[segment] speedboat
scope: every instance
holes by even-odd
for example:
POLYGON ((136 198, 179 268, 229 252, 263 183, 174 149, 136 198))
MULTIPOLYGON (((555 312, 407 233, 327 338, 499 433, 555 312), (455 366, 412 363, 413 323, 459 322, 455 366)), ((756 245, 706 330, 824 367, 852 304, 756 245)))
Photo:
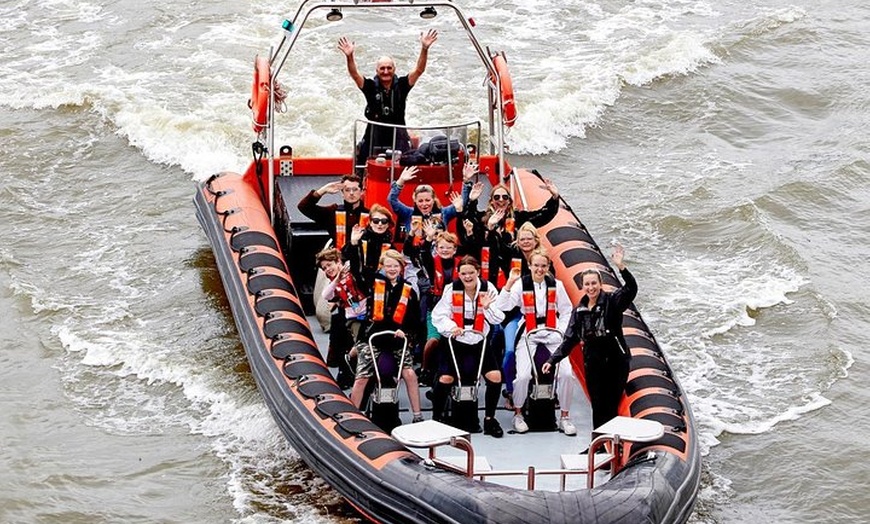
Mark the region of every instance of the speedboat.
MULTIPOLYGON (((386 201, 391 183, 398 178, 408 156, 395 147, 397 136, 408 136, 419 153, 427 143, 430 156, 416 155, 419 173, 413 184, 430 184, 440 196, 461 190, 463 164, 476 160, 485 192, 498 183, 508 184, 517 208, 538 209, 550 196, 537 170, 512 166, 505 155, 505 133, 518 116, 506 58, 478 42, 475 22, 454 1, 374 0, 336 1, 303 0, 293 18, 282 22, 279 44, 266 56, 255 59, 251 101, 255 157, 243 172, 220 172, 197 184, 194 200, 197 215, 209 241, 255 381, 278 426, 305 463, 371 522, 410 523, 679 523, 689 519, 699 487, 701 464, 695 423, 687 398, 655 337, 633 305, 623 315, 624 332, 632 356, 630 373, 617 418, 592 429, 587 396, 579 389, 572 417, 580 435, 572 438, 555 430, 506 435, 498 439, 432 420, 414 423, 404 404, 400 407, 401 424, 388 432, 372 422, 366 410, 356 409, 325 362, 326 337, 314 317, 315 255, 329 240, 329 232, 302 215, 295 206, 307 192, 351 173, 363 175, 366 205, 386 201), (279 80, 294 77, 285 65, 315 14, 333 21, 354 10, 391 10, 390 16, 455 16, 463 38, 479 61, 482 92, 475 94, 487 102, 484 119, 469 111, 461 121, 422 126, 390 126, 394 146, 358 156, 357 147, 366 127, 379 124, 362 119, 354 121, 344 156, 295 156, 291 144, 276 144, 278 120, 293 120, 278 113, 284 88, 279 80)), ((621 286, 600 248, 564 198, 554 219, 538 230, 552 259, 553 269, 575 304, 582 296, 578 276, 592 266, 603 273, 605 290, 621 286)), ((582 353, 575 350, 567 361, 583 384, 582 353)), ((512 412, 501 408, 496 417, 509 428, 512 412)))

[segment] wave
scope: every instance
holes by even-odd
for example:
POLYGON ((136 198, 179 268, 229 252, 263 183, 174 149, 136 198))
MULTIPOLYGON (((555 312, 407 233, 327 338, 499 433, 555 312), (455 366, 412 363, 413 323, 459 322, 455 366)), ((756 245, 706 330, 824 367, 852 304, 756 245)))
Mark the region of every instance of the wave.
MULTIPOLYGON (((689 397, 700 429, 699 441, 703 454, 718 445, 721 433, 757 434, 771 431, 778 423, 794 420, 831 404, 824 393, 845 376, 851 360, 843 348, 832 345, 818 347, 807 340, 826 340, 838 313, 824 293, 814 289, 809 261, 794 242, 781 232, 782 217, 773 215, 769 203, 772 194, 801 198, 806 187, 794 181, 774 186, 753 200, 731 203, 702 179, 664 181, 645 177, 635 186, 637 197, 615 212, 629 221, 621 233, 632 238, 633 249, 644 253, 639 272, 644 283, 638 303, 646 321, 658 331, 657 336, 689 397), (660 197, 646 199, 646 192, 660 197), (662 190, 662 184, 675 186, 662 190)), ((808 201, 817 203, 837 196, 813 196, 808 201)))
MULTIPOLYGON (((148 14, 134 35, 121 30, 132 21, 89 4, 77 11, 67 2, 51 8, 78 22, 46 27, 38 21, 19 17, 9 22, 5 33, 29 35, 21 47, 10 52, 0 70, 0 104, 15 108, 53 109, 70 106, 93 112, 154 163, 178 166, 198 180, 218 171, 240 169, 249 162, 248 144, 253 140, 247 103, 252 56, 267 49, 279 33, 280 11, 274 8, 248 17, 234 13, 216 21, 206 14, 148 14), (240 44, 228 44, 245 34, 240 44)), ((613 12, 585 2, 502 5, 491 1, 468 11, 478 22, 477 31, 482 42, 506 50, 513 73, 520 119, 507 138, 513 153, 538 155, 566 149, 570 139, 582 137, 620 97, 625 85, 642 86, 669 76, 690 74, 719 60, 711 50, 720 36, 707 26, 716 14, 674 2, 626 6, 613 12)), ((299 58, 283 81, 292 87, 291 118, 294 124, 288 128, 285 122, 277 143, 291 143, 300 154, 332 154, 352 148, 350 122, 362 115, 362 98, 349 80, 323 84, 323 80, 347 75, 335 42, 344 30, 342 26, 315 23, 298 41, 299 58)), ((472 73, 473 56, 447 52, 459 35, 445 21, 442 40, 432 50, 429 68, 414 93, 408 122, 424 124, 440 123, 469 114, 455 105, 470 91, 481 93, 479 71, 472 73)), ((381 29, 378 42, 361 34, 359 64, 365 72, 376 53, 391 52, 402 65, 415 60, 420 20, 401 27, 372 17, 371 26, 381 29)), ((470 111, 483 117, 486 101, 475 100, 470 111)))
POLYGON ((830 400, 826 398, 820 393, 814 393, 808 398, 804 404, 789 407, 783 411, 769 418, 751 421, 726 423, 721 425, 721 431, 736 434, 755 435, 768 432, 774 428, 779 422, 799 420, 800 416, 820 409, 831 404, 830 400))

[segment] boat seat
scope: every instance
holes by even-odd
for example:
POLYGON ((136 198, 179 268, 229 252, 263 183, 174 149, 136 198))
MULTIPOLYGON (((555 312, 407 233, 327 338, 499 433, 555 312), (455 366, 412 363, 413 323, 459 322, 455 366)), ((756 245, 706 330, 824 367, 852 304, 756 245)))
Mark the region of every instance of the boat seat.
POLYGON ((392 437, 405 446, 415 448, 429 448, 428 457, 432 464, 443 467, 454 472, 460 472, 470 479, 473 475, 493 470, 486 457, 476 457, 470 441, 470 435, 467 431, 433 420, 427 420, 421 422, 408 424, 396 427, 392 432, 392 437), (435 448, 446 445, 465 451, 466 455, 446 458, 436 457, 435 448))
MULTIPOLYGON (((592 431, 593 439, 589 447, 589 452, 596 453, 607 443, 613 455, 611 462, 611 477, 619 472, 621 464, 622 443, 642 443, 651 442, 661 439, 664 434, 664 427, 659 421, 622 416, 617 416, 592 431)), ((594 485, 594 475, 587 475, 587 486, 591 489, 594 485)))
POLYGON ((421 422, 401 425, 393 429, 392 436, 398 441, 407 447, 416 448, 432 448, 444 445, 450 445, 452 438, 464 438, 468 439, 471 435, 466 431, 462 430, 434 420, 426 420, 421 422))
POLYGON ((622 416, 617 416, 604 424, 593 430, 593 437, 604 436, 618 437, 620 441, 637 442, 649 442, 657 440, 663 436, 664 432, 664 428, 662 424, 656 421, 622 416))

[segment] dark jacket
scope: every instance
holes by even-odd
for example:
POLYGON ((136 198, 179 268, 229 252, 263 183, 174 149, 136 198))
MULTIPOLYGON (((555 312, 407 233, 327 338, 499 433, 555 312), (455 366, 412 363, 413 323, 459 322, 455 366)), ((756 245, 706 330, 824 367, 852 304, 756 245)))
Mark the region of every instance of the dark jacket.
POLYGON ((336 240, 335 236, 336 222, 335 211, 342 210, 346 211, 346 238, 348 243, 349 241, 353 227, 358 224, 362 213, 368 213, 368 209, 361 203, 353 210, 345 201, 341 204, 332 204, 325 206, 317 205, 321 198, 315 194, 315 190, 311 190, 298 204, 297 207, 301 213, 313 221, 318 226, 326 230, 335 245, 336 240))
POLYGON ((367 295, 371 294, 372 287, 375 276, 378 272, 382 250, 384 244, 391 244, 392 234, 389 230, 385 233, 380 235, 367 227, 357 245, 351 244, 350 237, 342 250, 342 258, 349 262, 350 270, 357 284, 360 291, 367 295), (363 251, 363 242, 367 242, 367 248, 363 251))
POLYGON ((588 296, 584 296, 573 312, 562 343, 549 359, 550 363, 554 364, 567 357, 575 346, 582 341, 584 345, 583 351, 585 360, 620 356, 627 360, 631 357, 623 334, 622 323, 623 312, 630 306, 638 291, 637 282, 627 268, 620 271, 625 285, 613 292, 601 292, 595 306, 590 311, 588 296))
MULTIPOLYGON (((513 210, 513 216, 515 224, 515 230, 525 223, 530 222, 537 228, 548 224, 558 213, 560 201, 559 197, 550 197, 541 208, 533 210, 513 210)), ((478 200, 467 201, 463 214, 463 218, 468 218, 481 223, 485 229, 490 214, 488 210, 478 211, 478 200)), ((503 219, 499 225, 503 228, 506 219, 503 219)), ((510 236, 509 232, 505 234, 510 236)), ((509 241, 513 241, 513 237, 509 241)))
MULTIPOLYGON (((470 201, 460 218, 471 220, 475 228, 474 242, 483 241, 480 247, 489 247, 490 253, 491 267, 489 281, 497 284, 499 271, 503 273, 505 278, 509 276, 512 258, 521 258, 523 266, 523 275, 528 273, 527 263, 524 257, 514 245, 515 233, 523 223, 530 222, 537 228, 548 224, 558 213, 560 202, 559 198, 550 198, 541 208, 534 210, 513 210, 514 226, 514 233, 510 233, 504 229, 506 218, 494 230, 489 230, 486 226, 490 215, 489 211, 477 211, 477 201, 470 201)), ((457 230, 462 226, 458 223, 457 230)))
POLYGON ((402 277, 398 278, 394 286, 383 275, 379 274, 374 278, 385 281, 384 319, 379 321, 372 321, 375 304, 374 296, 370 294, 367 303, 367 325, 364 331, 366 342, 373 333, 386 330, 403 330, 408 337, 412 337, 420 321, 420 303, 416 292, 412 287, 405 314, 401 323, 395 322, 394 315, 397 306, 401 298, 402 290, 406 281, 402 277))

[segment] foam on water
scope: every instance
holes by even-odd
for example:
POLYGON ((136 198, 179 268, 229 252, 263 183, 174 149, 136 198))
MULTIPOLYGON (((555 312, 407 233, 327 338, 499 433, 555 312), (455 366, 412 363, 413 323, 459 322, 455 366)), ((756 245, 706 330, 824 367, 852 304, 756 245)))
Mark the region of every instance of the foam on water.
MULTIPOLYGON (((782 314, 792 307, 805 308, 809 298, 818 298, 804 290, 811 284, 804 270, 794 266, 788 249, 776 244, 774 235, 746 230, 740 234, 767 237, 767 243, 758 242, 757 247, 741 247, 739 238, 724 250, 712 250, 708 241, 704 254, 689 252, 692 242, 685 242, 679 247, 665 243, 665 237, 639 227, 632 230, 632 242, 642 244, 634 249, 654 254, 654 269, 646 268, 644 280, 659 290, 654 297, 639 297, 640 307, 648 323, 653 326, 690 400, 700 431, 700 443, 703 454, 718 443, 721 433, 757 434, 767 432, 781 422, 792 420, 831 404, 823 393, 848 370, 849 358, 839 347, 822 347, 808 356, 805 348, 774 346, 769 319, 762 331, 754 330, 759 320, 782 314)), ((822 323, 830 321, 830 310, 822 303, 817 305, 822 323)), ((688 214, 685 220, 696 227, 707 220, 688 214)))
MULTIPOLYGON (((142 265, 157 263, 138 244, 118 245, 115 239, 155 234, 145 224, 132 229, 117 228, 79 240, 90 247, 64 261, 76 278, 37 274, 20 263, 16 254, 0 247, 0 262, 14 269, 9 286, 16 296, 26 299, 36 315, 63 317, 52 326, 49 346, 59 344, 66 356, 59 365, 66 391, 92 424, 113 432, 158 432, 174 426, 208 437, 214 453, 226 463, 226 483, 241 522, 324 521, 311 506, 280 491, 290 485, 321 492, 322 481, 311 478, 276 427, 247 375, 236 370, 244 361, 233 332, 217 322, 214 311, 200 312, 202 295, 178 282, 185 273, 172 265, 174 289, 143 276, 142 265), (75 289, 81 281, 92 282, 94 291, 75 289), (158 320, 147 313, 153 308, 165 310, 158 320), (176 298, 171 304, 160 300, 164 293, 176 298)), ((708 208, 719 193, 702 180, 719 172, 748 169, 711 153, 697 173, 654 166, 663 159, 638 160, 613 168, 617 175, 637 169, 651 182, 637 191, 648 207, 628 210, 636 218, 620 233, 631 236, 630 248, 648 254, 640 270, 659 293, 638 298, 641 311, 660 339, 695 410, 703 453, 718 444, 721 433, 758 434, 830 404, 825 392, 848 372, 855 359, 840 347, 823 345, 815 349, 776 346, 757 325, 794 308, 810 308, 825 301, 814 288, 799 255, 788 250, 773 231, 748 228, 743 222, 766 226, 764 212, 728 202, 722 216, 708 208), (698 189, 688 199, 667 205, 674 188, 687 183, 698 189), (716 232, 716 238, 736 238, 731 245, 712 245, 692 228, 716 232), (712 230, 720 217, 735 231, 712 230), (744 222, 730 214, 749 213, 744 222)), ((241 170, 249 161, 250 115, 246 108, 253 57, 277 42, 286 8, 268 2, 252 6, 254 13, 185 12, 145 13, 140 26, 131 22, 140 12, 116 12, 93 3, 52 0, 24 10, 21 5, 0 8, 0 104, 17 109, 59 110, 85 107, 154 163, 177 166, 199 180, 219 170, 241 170)), ((796 6, 757 14, 722 25, 716 6, 700 1, 596 2, 573 0, 564 2, 487 0, 463 9, 479 22, 475 32, 483 43, 506 51, 514 82, 520 119, 508 136, 511 152, 533 154, 563 151, 599 122, 630 88, 645 87, 719 63, 728 49, 807 16, 796 6)), ((278 144, 289 143, 301 154, 347 154, 353 118, 362 117, 362 98, 348 78, 335 42, 351 25, 318 23, 305 33, 282 81, 291 86, 290 113, 280 116, 278 144)), ((471 69, 472 57, 447 51, 458 39, 446 22, 408 112, 410 124, 443 123, 470 113, 483 117, 485 100, 459 105, 466 92, 481 92, 481 71, 471 69)), ((405 71, 417 56, 419 31, 428 24, 416 20, 407 28, 373 16, 367 23, 380 24, 378 39, 357 34, 360 68, 367 76, 377 55, 392 54, 405 71)), ((12 200, 49 221, 79 217, 87 211, 88 200, 68 198, 59 203, 11 188, 12 200)), ((701 497, 709 500, 730 492, 730 480, 714 474, 701 497)), ((713 100, 709 103, 710 120, 719 113, 713 100)), ((823 307, 822 321, 837 311, 823 307)), ((80 147, 92 149, 98 136, 80 147)))
MULTIPOLYGON (((250 91, 249 77, 254 52, 262 53, 277 41, 282 10, 271 8, 252 17, 228 16, 215 25, 209 17, 172 19, 160 36, 107 43, 97 27, 108 22, 118 27, 127 21, 87 3, 81 9, 68 2, 50 2, 45 6, 64 20, 73 20, 88 29, 66 32, 38 20, 19 17, 7 21, 11 30, 31 35, 34 40, 0 66, 0 103, 15 107, 51 108, 66 105, 89 106, 154 162, 179 166, 199 180, 219 170, 241 170, 249 161, 250 115, 244 106, 250 91), (108 46, 130 46, 142 59, 133 68, 119 60, 106 62, 95 53, 108 46), (154 62, 153 55, 164 55, 163 62, 154 62)), ((639 86, 666 75, 687 73, 714 60, 703 34, 691 31, 675 31, 660 22, 678 16, 682 8, 663 3, 655 6, 628 6, 610 13, 584 1, 557 5, 541 3, 492 4, 465 9, 478 21, 477 33, 482 42, 507 51, 516 89, 520 120, 508 138, 512 152, 538 154, 564 149, 571 137, 581 137, 619 97, 622 81, 639 86), (585 12, 587 18, 579 28, 565 12, 585 12), (553 48, 552 58, 542 60, 535 48, 553 48)), ((335 48, 335 41, 346 29, 343 23, 329 24, 313 21, 313 29, 305 31, 297 46, 301 55, 282 81, 291 86, 291 113, 277 139, 304 154, 334 154, 350 150, 351 120, 361 117, 362 98, 346 77, 342 56, 335 48)), ((443 35, 431 52, 430 63, 407 114, 409 122, 424 125, 454 121, 468 115, 465 92, 480 92, 481 70, 469 68, 476 59, 470 54, 454 55, 447 46, 461 42, 454 23, 433 21, 443 35), (468 78, 456 74, 474 71, 468 78)), ((375 41, 359 34, 358 64, 366 75, 376 55, 394 54, 403 70, 416 60, 418 34, 426 25, 417 19, 404 28, 393 20, 375 41)), ((484 100, 473 100, 470 114, 484 116, 484 100)))
MULTIPOLYGON (((88 105, 154 162, 179 166, 199 180, 221 170, 240 170, 249 163, 250 115, 244 106, 250 91, 249 78, 253 53, 263 52, 277 41, 283 9, 270 7, 252 16, 227 16, 215 25, 209 17, 172 19, 158 38, 106 43, 97 29, 68 33, 20 16, 7 20, 11 30, 42 36, 0 66, 0 103, 15 107, 51 108, 66 105, 88 105), (104 63, 94 53, 109 45, 130 46, 138 53, 166 55, 163 62, 144 61, 135 68, 104 63)), ((620 96, 624 84, 641 86, 671 75, 689 74, 718 60, 710 49, 717 43, 713 22, 719 14, 704 2, 658 2, 604 7, 584 1, 561 3, 490 3, 465 10, 479 22, 476 31, 482 42, 507 51, 521 117, 507 139, 513 153, 542 154, 565 149, 570 138, 581 137, 620 96), (542 59, 537 49, 552 48, 552 57, 542 59), (569 13, 584 13, 580 25, 569 13)), ((351 120, 361 117, 362 98, 345 75, 342 58, 334 43, 346 30, 344 23, 330 24, 313 21, 296 46, 301 54, 281 81, 291 86, 290 117, 279 117, 278 143, 291 143, 299 154, 345 154, 350 148, 351 120)), ((454 121, 469 114, 457 104, 469 92, 480 92, 480 69, 466 79, 455 72, 471 71, 472 54, 458 60, 446 49, 455 42, 455 24, 435 21, 443 35, 430 54, 430 64, 408 112, 408 122, 424 125, 454 121)), ((406 28, 392 21, 376 40, 359 36, 358 64, 365 75, 376 55, 395 54, 401 70, 416 59, 418 32, 426 26, 416 19, 406 28)), ((45 6, 60 16, 83 24, 120 23, 118 16, 87 3, 80 7, 68 2, 49 2, 45 6)), ((760 18, 786 23, 800 14, 792 10, 760 18)), ((486 109, 482 100, 473 101, 470 113, 482 118, 486 109)))
MULTIPOLYGON (((70 315, 63 323, 52 328, 52 332, 70 355, 59 369, 67 385, 67 393, 93 425, 114 433, 163 433, 171 428, 185 427, 193 433, 209 437, 213 453, 226 463, 226 481, 228 492, 240 516, 256 516, 267 506, 270 514, 307 515, 302 521, 318 521, 316 510, 281 493, 288 485, 304 485, 300 491, 307 492, 317 481, 298 464, 298 457, 277 429, 266 407, 246 376, 241 376, 231 368, 244 357, 237 353, 229 360, 218 357, 229 348, 200 349, 194 352, 183 351, 182 347, 161 345, 158 341, 168 338, 154 333, 166 329, 141 318, 121 324, 111 321, 102 322, 70 315), (216 359, 213 365, 208 365, 208 359, 216 359)), ((190 319, 191 326, 207 326, 205 319, 190 319)), ((182 309, 193 306, 183 304, 172 307, 182 309)), ((193 336, 182 332, 175 335, 185 337, 193 336)), ((117 303, 105 308, 118 308, 117 303)))
POLYGON ((705 319, 702 336, 708 337, 725 333, 738 326, 746 327, 755 325, 756 321, 754 317, 759 309, 791 304, 788 294, 796 292, 809 281, 793 269, 786 267, 776 268, 770 273, 754 272, 748 261, 752 259, 751 253, 743 253, 730 259, 707 257, 698 257, 670 260, 662 270, 669 276, 680 275, 681 285, 658 297, 658 302, 665 311, 676 311, 687 307, 701 311, 705 319))
MULTIPOLYGON (((6 180, 2 189, 3 215, 18 225, 8 229, 0 255, 5 284, 37 328, 35 334, 57 371, 64 398, 81 421, 108 435, 187 435, 199 436, 225 467, 202 474, 224 477, 227 497, 248 522, 269 521, 260 515, 281 515, 283 519, 310 522, 325 521, 307 495, 288 496, 287 492, 318 494, 328 490, 304 468, 277 428, 252 382, 232 322, 213 308, 205 307, 200 271, 185 260, 202 242, 195 232, 191 210, 178 202, 189 202, 187 183, 176 189, 163 179, 160 167, 137 173, 135 168, 146 163, 137 157, 132 161, 116 143, 96 149, 102 141, 117 142, 107 130, 58 130, 60 133, 81 134, 55 144, 68 155, 33 156, 17 176, 6 180), (116 184, 115 168, 136 173, 135 191, 131 196, 129 184, 116 184)), ((24 156, 41 146, 18 136, 9 141, 21 140, 24 156)))

